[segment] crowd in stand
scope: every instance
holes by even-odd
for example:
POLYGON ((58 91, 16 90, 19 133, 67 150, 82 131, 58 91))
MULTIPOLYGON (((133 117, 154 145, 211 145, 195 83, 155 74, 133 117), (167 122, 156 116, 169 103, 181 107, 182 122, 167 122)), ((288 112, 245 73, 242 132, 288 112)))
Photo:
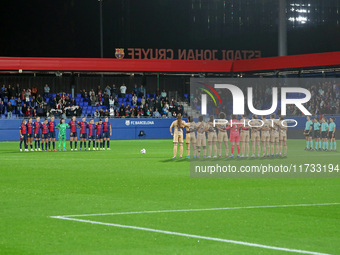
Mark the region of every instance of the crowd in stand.
POLYGON ((117 117, 134 117, 139 118, 144 117, 165 118, 174 117, 180 113, 185 117, 187 115, 182 106, 174 99, 169 99, 168 94, 165 90, 161 91, 157 90, 154 94, 148 94, 144 86, 135 84, 133 89, 129 91, 124 83, 118 88, 113 84, 112 86, 108 85, 103 88, 99 86, 95 89, 88 91, 84 89, 80 90, 74 97, 64 92, 58 93, 52 93, 48 83, 44 87, 43 93, 38 93, 37 87, 33 87, 28 89, 22 89, 18 83, 15 87, 3 85, 0 90, 0 115, 4 115, 8 118, 17 117, 46 117, 52 115, 65 118, 71 116, 103 117, 107 116, 112 118, 117 117))

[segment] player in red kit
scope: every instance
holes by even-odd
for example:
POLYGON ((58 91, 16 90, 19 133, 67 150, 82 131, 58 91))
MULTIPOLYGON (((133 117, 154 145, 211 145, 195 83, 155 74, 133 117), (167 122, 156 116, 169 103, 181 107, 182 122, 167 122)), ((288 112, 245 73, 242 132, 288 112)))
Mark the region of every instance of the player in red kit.
POLYGON ((82 120, 79 125, 80 127, 80 150, 82 150, 82 146, 84 142, 84 148, 85 152, 87 150, 86 147, 86 143, 87 135, 86 130, 87 124, 85 116, 84 118, 83 116, 82 120))
POLYGON ((237 150, 238 154, 237 157, 240 157, 240 144, 239 146, 240 139, 240 135, 239 130, 242 126, 241 122, 240 122, 236 119, 236 115, 232 115, 231 118, 232 124, 231 122, 230 129, 230 133, 231 151, 231 156, 229 157, 233 157, 234 155, 234 150, 235 144, 236 142, 237 150))
POLYGON ((98 124, 97 122, 95 126, 96 132, 96 146, 98 151, 98 141, 100 146, 100 148, 99 146, 100 150, 102 150, 103 136, 102 120, 100 118, 98 124))
POLYGON ((76 120, 76 116, 73 116, 71 121, 69 122, 70 130, 71 128, 70 133, 70 143, 71 151, 73 151, 73 138, 75 142, 75 150, 77 150, 77 127, 79 126, 79 122, 77 121, 76 120))
POLYGON ((105 140, 107 143, 107 150, 111 150, 110 147, 110 136, 112 135, 112 131, 111 124, 109 121, 108 117, 105 117, 105 121, 103 123, 103 140, 104 138, 103 145, 103 150, 105 150, 105 140))
POLYGON ((27 131, 27 146, 29 142, 30 144, 31 151, 34 151, 33 146, 34 129, 33 127, 32 118, 29 118, 27 124, 26 123, 27 131))
POLYGON ((89 124, 87 124, 88 132, 88 141, 89 139, 88 146, 88 150, 92 150, 90 149, 91 143, 91 141, 93 141, 93 145, 92 147, 94 151, 95 149, 95 140, 96 142, 95 127, 94 121, 95 120, 91 119, 89 124))
POLYGON ((22 142, 24 142, 24 145, 25 151, 28 151, 27 146, 28 148, 27 143, 27 133, 26 120, 22 120, 22 124, 20 126, 20 150, 22 153, 22 142))
POLYGON ((48 123, 49 137, 48 145, 49 151, 51 151, 50 147, 51 143, 52 140, 53 143, 53 151, 56 151, 55 146, 55 140, 56 136, 55 127, 56 125, 54 119, 55 119, 53 115, 48 123))
POLYGON ((41 131, 40 133, 41 129, 40 117, 36 117, 36 122, 35 120, 33 127, 34 127, 34 131, 35 147, 35 151, 39 150, 40 152, 41 150, 40 145, 41 131))
POLYGON ((48 120, 46 119, 45 119, 41 126, 42 134, 42 150, 44 150, 44 143, 45 145, 45 151, 47 151, 48 142, 49 138, 48 124, 48 120))

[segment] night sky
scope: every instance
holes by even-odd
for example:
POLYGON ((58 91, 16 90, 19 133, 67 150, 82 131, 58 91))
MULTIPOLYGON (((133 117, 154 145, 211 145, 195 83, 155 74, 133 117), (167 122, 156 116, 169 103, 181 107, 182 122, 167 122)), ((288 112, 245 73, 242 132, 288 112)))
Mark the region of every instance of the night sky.
MULTIPOLYGON (((277 56, 277 35, 276 31, 277 23, 272 25, 272 30, 251 27, 223 36, 223 33, 207 31, 205 25, 193 24, 191 8, 192 0, 104 0, 103 4, 104 14, 104 57, 114 57, 114 48, 162 48, 183 49, 187 48, 200 49, 235 49, 262 50, 264 56, 277 56)), ((0 56, 43 57, 100 57, 99 4, 98 0, 39 0, 31 1, 14 0, 10 1, 1 1, 0 6, 1 13, 0 40, 0 56)), ((288 54, 297 54, 334 51, 339 51, 340 39, 340 27, 332 23, 291 30, 288 33, 288 54)), ((201 12, 195 17, 198 19, 205 14, 201 12)), ((252 12, 257 12, 256 8, 252 8, 252 12)))

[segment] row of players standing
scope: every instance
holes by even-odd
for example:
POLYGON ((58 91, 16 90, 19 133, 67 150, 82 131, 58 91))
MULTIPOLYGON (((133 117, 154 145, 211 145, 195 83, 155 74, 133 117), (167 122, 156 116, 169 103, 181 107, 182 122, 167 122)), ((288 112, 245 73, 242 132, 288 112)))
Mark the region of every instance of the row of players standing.
MULTIPOLYGON (((192 117, 188 117, 189 123, 184 122, 180 114, 170 127, 170 132, 173 137, 174 149, 174 157, 176 159, 178 143, 180 146, 180 158, 182 158, 183 150, 183 128, 186 128, 186 137, 185 142, 187 146, 187 154, 186 158, 190 158, 190 146, 192 145, 194 158, 201 156, 201 147, 203 150, 203 157, 211 158, 214 149, 214 158, 222 157, 222 145, 225 145, 226 158, 234 156, 235 144, 237 149, 237 157, 249 157, 250 153, 249 141, 251 140, 252 144, 252 157, 255 157, 257 148, 257 156, 260 157, 261 149, 261 141, 262 143, 262 157, 287 156, 287 126, 284 122, 284 117, 281 115, 279 119, 275 119, 275 115, 271 115, 269 120, 266 116, 262 116, 262 122, 255 114, 250 121, 244 114, 241 120, 237 120, 237 115, 231 115, 231 121, 224 124, 214 124, 214 117, 210 116, 209 121, 204 123, 203 116, 199 116, 198 123, 194 122, 192 117), (231 154, 229 157, 229 140, 231 144, 231 154), (206 141, 208 140, 209 151, 207 156, 207 150, 206 141), (227 132, 228 128, 230 131, 230 140, 227 132), (242 145, 242 156, 241 149, 240 142, 242 145), (219 146, 217 150, 217 141, 219 146), (207 132, 208 137, 205 136, 207 132)), ((222 112, 218 115, 220 120, 226 120, 226 114, 222 112)))
POLYGON ((80 150, 82 150, 84 143, 84 150, 91 150, 91 143, 93 141, 92 150, 105 150, 105 143, 106 141, 107 150, 110 150, 110 139, 112 132, 111 124, 106 117, 104 122, 100 119, 96 124, 92 118, 89 123, 84 116, 81 122, 77 121, 75 115, 67 125, 64 118, 61 119, 59 124, 57 126, 53 115, 50 120, 46 119, 42 122, 40 122, 40 117, 37 117, 34 123, 32 118, 30 117, 27 122, 24 118, 20 126, 20 151, 22 151, 22 145, 24 142, 24 150, 29 151, 28 147, 30 143, 30 147, 31 151, 52 151, 50 150, 56 151, 55 147, 56 129, 59 129, 59 152, 61 149, 61 142, 63 142, 63 148, 66 152, 66 129, 70 129, 70 147, 73 152, 73 140, 74 142, 74 150, 77 150, 78 132, 78 128, 80 128, 80 150), (33 149, 33 137, 35 142, 34 145, 35 149, 33 149), (51 144, 52 142, 53 149, 51 149, 51 144), (88 149, 87 146, 87 138, 88 140, 88 149))

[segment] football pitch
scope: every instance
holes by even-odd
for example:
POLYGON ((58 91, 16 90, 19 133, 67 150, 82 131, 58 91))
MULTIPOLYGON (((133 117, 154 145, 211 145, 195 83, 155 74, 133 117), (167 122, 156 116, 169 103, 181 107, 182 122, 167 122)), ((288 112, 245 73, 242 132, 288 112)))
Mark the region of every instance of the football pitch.
MULTIPOLYGON (((269 254, 340 254, 340 178, 190 178, 190 159, 172 159, 172 140, 115 140, 111 142, 111 151, 74 151, 60 152, 19 152, 19 142, 0 142, 0 218, 0 254, 269 254), (139 153, 142 148, 146 149, 146 154, 139 153)), ((340 152, 326 152, 304 151, 305 144, 304 140, 288 140, 288 158, 267 159, 273 164, 339 163, 340 152)), ((233 164, 258 164, 262 159, 225 159, 233 164)))

